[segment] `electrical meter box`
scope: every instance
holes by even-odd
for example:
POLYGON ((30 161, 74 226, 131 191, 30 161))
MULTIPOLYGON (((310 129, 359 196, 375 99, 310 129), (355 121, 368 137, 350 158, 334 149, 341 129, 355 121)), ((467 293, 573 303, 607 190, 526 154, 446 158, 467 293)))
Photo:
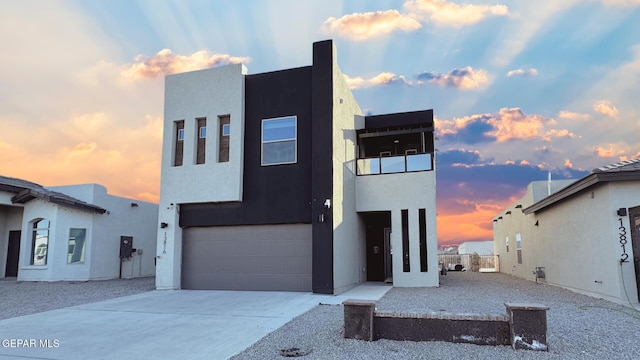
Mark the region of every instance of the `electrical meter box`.
POLYGON ((133 241, 133 237, 129 236, 121 236, 120 253, 120 258, 128 258, 132 257, 133 241))

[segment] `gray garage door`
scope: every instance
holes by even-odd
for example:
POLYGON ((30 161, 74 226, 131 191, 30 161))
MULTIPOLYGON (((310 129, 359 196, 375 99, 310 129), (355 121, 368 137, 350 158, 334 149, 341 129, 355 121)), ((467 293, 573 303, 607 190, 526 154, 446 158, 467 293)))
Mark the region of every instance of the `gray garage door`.
POLYGON ((191 228, 185 229, 183 233, 183 254, 181 288, 186 289, 266 290, 291 291, 311 291, 312 253, 311 224, 294 224, 292 225, 268 225, 191 228))

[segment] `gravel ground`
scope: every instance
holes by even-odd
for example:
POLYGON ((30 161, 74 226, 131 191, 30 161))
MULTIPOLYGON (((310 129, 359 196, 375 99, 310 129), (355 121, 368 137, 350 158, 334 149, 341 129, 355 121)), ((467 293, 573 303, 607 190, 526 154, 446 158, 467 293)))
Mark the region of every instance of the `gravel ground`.
POLYGON ((30 314, 115 298, 155 290, 155 277, 144 277, 144 278, 91 281, 28 282, 18 282, 14 279, 0 279, 0 320, 30 314))
POLYGON ((392 288, 378 303, 377 309, 382 311, 421 312, 443 312, 486 314, 506 314, 504 302, 533 302, 548 305, 551 309, 547 312, 549 352, 514 350, 508 346, 486 346, 440 342, 407 342, 384 340, 369 342, 343 338, 343 311, 341 306, 321 305, 296 318, 238 355, 233 359, 282 359, 280 349, 299 348, 301 353, 309 353, 301 359, 531 359, 640 359, 640 312, 631 308, 576 293, 556 287, 516 278, 508 275, 464 272, 459 273, 449 272, 447 276, 441 277, 441 288, 392 288))

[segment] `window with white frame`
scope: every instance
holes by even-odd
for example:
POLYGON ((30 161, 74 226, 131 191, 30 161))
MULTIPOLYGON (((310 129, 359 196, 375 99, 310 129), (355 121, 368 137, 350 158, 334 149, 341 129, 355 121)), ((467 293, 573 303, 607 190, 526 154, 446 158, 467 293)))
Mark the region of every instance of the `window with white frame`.
POLYGON ((289 116, 280 118, 266 119, 262 120, 262 135, 261 139, 262 143, 262 149, 261 164, 264 166, 270 165, 289 164, 297 162, 297 116, 289 116))
POLYGON ((506 252, 509 252, 509 237, 507 236, 506 235, 505 240, 506 252))
POLYGON ((84 263, 84 259, 86 239, 86 229, 78 228, 71 228, 69 232, 68 245, 67 264, 77 263, 84 263))
POLYGON ((49 236, 50 221, 46 219, 40 219, 32 222, 32 238, 30 262, 31 265, 46 265, 47 263, 48 244, 49 236))

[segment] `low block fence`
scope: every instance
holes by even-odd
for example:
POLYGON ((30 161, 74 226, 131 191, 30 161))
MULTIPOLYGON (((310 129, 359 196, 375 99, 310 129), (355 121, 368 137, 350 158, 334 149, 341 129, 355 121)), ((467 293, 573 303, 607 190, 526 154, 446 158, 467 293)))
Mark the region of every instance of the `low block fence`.
POLYGON ((443 341, 457 343, 469 343, 481 345, 510 345, 515 349, 548 350, 546 335, 547 329, 546 312, 549 307, 539 304, 505 303, 507 315, 450 314, 446 313, 408 314, 389 312, 379 312, 375 310, 376 301, 348 300, 343 302, 344 308, 344 338, 372 341, 383 339, 406 341, 443 341))

